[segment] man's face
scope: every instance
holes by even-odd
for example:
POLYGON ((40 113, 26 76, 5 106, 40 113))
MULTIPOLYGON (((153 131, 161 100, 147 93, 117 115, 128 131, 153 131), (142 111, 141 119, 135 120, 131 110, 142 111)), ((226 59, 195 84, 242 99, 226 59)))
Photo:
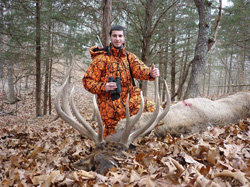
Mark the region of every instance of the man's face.
POLYGON ((125 37, 124 36, 123 31, 119 31, 113 30, 111 35, 110 38, 112 45, 118 48, 122 46, 122 45, 125 41, 125 37))

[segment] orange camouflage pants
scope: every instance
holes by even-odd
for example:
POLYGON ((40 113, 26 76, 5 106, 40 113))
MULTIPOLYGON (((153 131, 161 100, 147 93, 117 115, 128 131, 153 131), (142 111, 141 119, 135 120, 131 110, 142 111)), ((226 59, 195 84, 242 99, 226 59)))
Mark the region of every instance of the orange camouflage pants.
MULTIPOLYGON (((112 113, 112 109, 111 111, 106 109, 105 112, 110 112, 108 115, 107 113, 103 115, 102 113, 103 113, 101 109, 100 112, 102 116, 103 124, 105 125, 104 134, 104 138, 109 135, 111 135, 115 133, 116 132, 115 129, 119 121, 120 120, 126 118, 125 106, 122 109, 118 107, 116 113, 115 111, 113 116, 112 113), (110 113, 110 117, 109 115, 110 113)), ((140 96, 137 96, 132 99, 131 99, 129 103, 130 113, 131 116, 137 114, 140 108, 140 104, 138 104, 138 101, 140 101, 140 96)), ((143 112, 154 112, 155 108, 155 104, 153 101, 147 100, 145 97, 144 102, 144 108, 143 112)), ((98 107, 101 108, 103 107, 98 107)))

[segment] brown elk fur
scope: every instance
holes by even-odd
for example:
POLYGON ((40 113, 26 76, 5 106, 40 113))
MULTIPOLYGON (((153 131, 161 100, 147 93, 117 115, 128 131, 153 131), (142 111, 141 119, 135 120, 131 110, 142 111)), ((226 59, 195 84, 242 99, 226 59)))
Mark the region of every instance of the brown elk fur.
MULTIPOLYGON (((238 119, 250 118, 250 93, 246 92, 240 92, 233 95, 214 101, 204 98, 194 98, 185 100, 172 105, 168 113, 162 120, 159 126, 154 129, 155 134, 160 137, 164 137, 165 135, 169 134, 173 136, 178 136, 201 132, 207 129, 207 127, 212 125, 217 126, 223 126, 227 125, 231 123, 237 123, 238 119)), ((141 125, 148 120, 150 113, 144 113, 140 120, 140 123, 136 123, 136 128, 141 125)), ((120 122, 123 127, 122 120, 121 122, 120 122)))
POLYGON ((98 173, 103 174, 109 169, 115 166, 118 166, 119 164, 115 157, 121 158, 125 158, 125 156, 122 152, 127 150, 127 147, 120 143, 114 141, 108 140, 108 141, 100 143, 92 153, 84 158, 73 164, 73 167, 76 169, 89 171, 92 170, 97 172, 98 173))

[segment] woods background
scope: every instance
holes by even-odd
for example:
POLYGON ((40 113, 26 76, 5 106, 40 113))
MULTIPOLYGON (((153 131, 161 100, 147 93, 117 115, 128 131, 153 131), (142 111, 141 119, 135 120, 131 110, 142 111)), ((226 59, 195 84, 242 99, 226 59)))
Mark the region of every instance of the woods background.
MULTIPOLYGON (((137 139, 126 153, 126 158, 114 156, 115 160, 119 161, 118 167, 112 167, 104 176, 93 171, 76 170, 71 166, 75 162, 92 154, 96 148, 95 142, 84 137, 61 119, 56 120, 56 113, 54 105, 55 96, 64 79, 67 70, 71 63, 75 62, 70 83, 75 86, 74 95, 76 106, 85 120, 97 131, 97 123, 92 121, 93 106, 92 95, 84 89, 81 80, 91 61, 89 48, 94 45, 101 46, 96 37, 100 37, 104 46, 109 43, 108 32, 111 25, 120 24, 126 28, 126 49, 134 53, 149 66, 153 63, 160 69, 160 87, 161 101, 165 100, 162 81, 166 79, 171 91, 172 102, 192 97, 207 97, 213 100, 237 92, 250 90, 250 0, 91 0, 0 0, 0 186, 96 186, 150 186, 154 187, 181 186, 250 186, 250 119, 240 119, 237 124, 230 124, 220 127, 209 125, 206 131, 178 137, 167 134, 164 138, 155 137, 154 133, 137 139)), ((152 83, 135 81, 148 97, 152 97, 152 83)), ((236 102, 237 112, 250 109, 244 106, 240 102, 236 102)), ((190 107, 188 102, 179 102, 188 112, 190 107)), ((232 107, 225 107, 230 109, 230 117, 240 117, 232 112, 232 107)), ((226 112, 213 110, 217 116, 226 112)), ((216 115, 208 113, 211 118, 216 115)), ((242 98, 242 102, 249 103, 242 98)), ((199 114, 195 108, 193 112, 199 114)), ((186 118, 193 118, 192 114, 186 118)), ((175 114, 176 120, 180 120, 175 114)))
MULTIPOLYGON (((65 71, 74 59, 77 63, 76 66, 82 67, 82 77, 91 61, 88 51, 89 47, 100 44, 95 37, 100 36, 103 44, 109 44, 108 32, 111 25, 120 24, 126 28, 126 48, 135 54, 148 65, 155 64, 160 70, 160 89, 163 101, 164 99, 162 80, 166 78, 171 90, 172 101, 201 96, 205 97, 231 93, 245 90, 249 90, 250 84, 250 53, 250 2, 246 0, 217 1, 197 0, 192 1, 172 0, 95 0, 91 1, 71 0, 53 1, 43 0, 30 1, 16 0, 1 0, 0 5, 0 90, 4 95, 6 102, 15 103, 21 95, 23 90, 35 84, 34 90, 36 106, 36 117, 51 113, 53 92, 57 91, 52 89, 51 85, 56 83, 58 76, 63 80, 65 71), (58 63, 64 64, 65 68, 63 72, 55 68, 58 63)), ((147 96, 147 82, 137 82, 143 90, 147 96)))

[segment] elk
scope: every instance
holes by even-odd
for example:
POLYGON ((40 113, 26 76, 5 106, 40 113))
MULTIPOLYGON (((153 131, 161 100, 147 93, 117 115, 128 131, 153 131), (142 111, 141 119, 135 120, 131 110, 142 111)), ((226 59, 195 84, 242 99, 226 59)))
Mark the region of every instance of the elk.
MULTIPOLYGON (((154 130, 156 136, 164 138, 168 134, 179 137, 182 135, 186 135, 195 133, 199 133, 205 130, 210 126, 223 126, 227 125, 231 123, 237 123, 238 119, 250 118, 250 92, 240 92, 233 95, 220 99, 213 101, 209 99, 205 98, 191 98, 184 101, 181 101, 175 104, 171 105, 170 109, 166 116, 162 120, 154 130)), ((141 124, 148 120, 149 113, 143 113, 139 123, 137 123, 134 127, 139 128, 141 124)), ((121 128, 121 126, 124 126, 124 121, 122 119, 119 123, 117 128, 121 128)))
MULTIPOLYGON (((98 134, 91 126, 80 114, 75 105, 73 97, 74 88, 72 88, 68 99, 69 85, 69 76, 73 66, 73 63, 67 72, 65 81, 59 89, 56 96, 55 107, 59 117, 60 117, 71 126, 76 130, 83 136, 92 140, 93 140, 96 146, 92 153, 86 157, 73 164, 74 169, 80 169, 88 171, 93 170, 101 174, 105 173, 109 169, 119 164, 115 158, 120 157, 124 157, 123 151, 126 151, 131 143, 137 139, 138 137, 143 136, 148 132, 152 130, 163 117, 167 114, 170 107, 170 97, 167 84, 165 81, 167 104, 166 108, 163 110, 160 109, 159 99, 159 95, 157 93, 156 100, 156 105, 155 112, 150 114, 150 119, 138 128, 134 129, 133 128, 137 121, 139 121, 143 111, 144 103, 143 97, 141 92, 141 105, 140 109, 136 115, 130 117, 129 106, 129 95, 127 96, 126 107, 126 120, 124 128, 122 128, 113 135, 109 137, 103 138, 103 134, 104 128, 98 108, 95 96, 93 98, 94 108, 97 116, 98 128, 98 134)), ((157 78, 155 84, 155 92, 157 92, 158 88, 157 78)))
POLYGON ((163 137, 168 133, 172 135, 177 136, 186 135, 192 133, 198 133, 206 130, 208 126, 223 126, 227 125, 231 123, 237 123, 239 119, 250 118, 250 92, 240 92, 233 95, 213 101, 209 99, 203 98, 191 98, 173 105, 170 108, 168 114, 164 117, 162 121, 162 125, 158 126, 155 130, 155 135, 163 137))

